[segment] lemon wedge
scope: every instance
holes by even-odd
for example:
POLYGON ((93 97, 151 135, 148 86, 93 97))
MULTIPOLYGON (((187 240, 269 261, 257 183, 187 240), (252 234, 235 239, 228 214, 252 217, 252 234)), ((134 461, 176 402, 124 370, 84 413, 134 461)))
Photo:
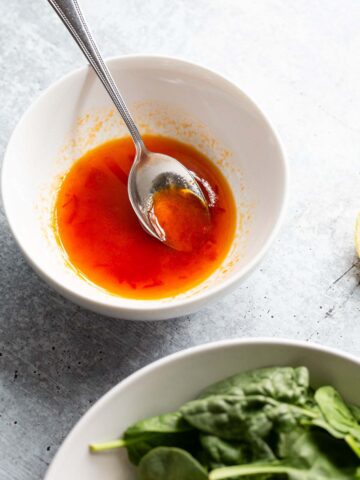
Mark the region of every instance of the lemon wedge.
POLYGON ((357 216, 355 230, 355 245, 358 256, 360 257, 360 212, 357 216))

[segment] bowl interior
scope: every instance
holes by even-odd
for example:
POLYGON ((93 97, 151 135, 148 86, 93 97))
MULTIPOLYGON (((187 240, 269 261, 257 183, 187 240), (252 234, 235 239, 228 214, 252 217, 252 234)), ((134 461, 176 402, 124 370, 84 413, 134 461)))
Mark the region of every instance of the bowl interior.
MULTIPOLYGON (((237 88, 227 81, 203 68, 184 62, 171 59, 148 57, 131 57, 111 60, 109 66, 142 132, 168 135, 191 144, 206 153, 219 167, 230 183, 236 200, 238 215, 237 233, 232 249, 222 267, 204 283, 192 290, 176 297, 180 302, 239 277, 263 250, 273 232, 281 213, 285 194, 286 172, 281 148, 269 124, 254 104, 237 88)), ((11 227, 23 251, 39 273, 64 293, 71 292, 77 297, 114 306, 147 305, 149 301, 129 300, 114 296, 81 279, 68 266, 56 242, 51 225, 53 203, 61 178, 75 160, 89 149, 108 139, 128 134, 105 91, 89 67, 66 77, 45 92, 26 114, 14 132, 7 151, 3 171, 3 191, 4 203, 11 227)), ((174 297, 161 300, 151 301, 159 305, 174 302, 174 297)))
POLYGON ((239 372, 261 367, 286 365, 295 366, 305 365, 309 368, 313 387, 328 384, 334 385, 349 402, 360 404, 360 390, 353 387, 360 383, 360 362, 316 346, 286 341, 257 340, 220 342, 185 351, 162 360, 141 370, 114 388, 92 407, 76 426, 60 449, 49 470, 45 480, 77 480, 82 477, 88 480, 108 479, 135 480, 134 470, 129 463, 125 452, 121 451, 98 455, 91 455, 88 450, 88 443, 105 441, 118 438, 127 427, 134 422, 149 416, 176 409, 182 404, 198 395, 206 386, 239 372))

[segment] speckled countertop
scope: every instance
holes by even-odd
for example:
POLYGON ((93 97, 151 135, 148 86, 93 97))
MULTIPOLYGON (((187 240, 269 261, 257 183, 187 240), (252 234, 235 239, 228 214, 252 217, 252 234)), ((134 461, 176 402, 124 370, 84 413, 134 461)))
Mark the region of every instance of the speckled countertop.
MULTIPOLYGON (((191 316, 158 323, 134 323, 109 319, 87 311, 65 300, 44 284, 25 262, 11 235, 2 209, 0 218, 0 480, 33 480, 41 478, 58 447, 73 424, 100 396, 121 379, 155 359, 190 346, 218 339, 261 336, 287 337, 318 342, 360 355, 360 268, 354 252, 353 235, 355 217, 360 208, 360 4, 358 0, 298 0, 294 3, 283 0, 108 0, 104 2, 81 0, 103 52, 107 56, 134 53, 156 53, 184 57, 220 71, 236 82, 260 104, 278 129, 288 155, 291 171, 290 199, 286 220, 279 236, 261 267, 238 289, 218 303, 191 316)), ((84 64, 83 58, 45 0, 0 0, 0 155, 1 159, 10 134, 23 112, 45 87, 72 69, 84 64)))

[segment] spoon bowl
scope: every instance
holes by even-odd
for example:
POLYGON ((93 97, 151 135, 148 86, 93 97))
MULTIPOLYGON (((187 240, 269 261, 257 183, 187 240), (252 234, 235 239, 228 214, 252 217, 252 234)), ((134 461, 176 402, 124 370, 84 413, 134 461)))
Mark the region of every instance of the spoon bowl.
POLYGON ((151 235, 168 244, 166 234, 159 224, 153 210, 153 200, 156 193, 163 190, 175 188, 179 190, 183 189, 189 191, 199 199, 207 210, 207 204, 206 199, 193 174, 177 160, 167 155, 142 150, 137 154, 129 175, 128 188, 129 198, 133 208, 144 229, 151 235))

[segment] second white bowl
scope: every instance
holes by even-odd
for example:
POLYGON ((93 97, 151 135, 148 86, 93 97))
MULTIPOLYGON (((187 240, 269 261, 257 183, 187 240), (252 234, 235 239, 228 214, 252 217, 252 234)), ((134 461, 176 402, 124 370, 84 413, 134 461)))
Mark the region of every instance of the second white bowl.
POLYGON ((202 390, 213 383, 240 372, 270 366, 298 366, 303 365, 309 368, 312 387, 329 384, 335 386, 348 402, 360 405, 360 359, 318 345, 288 340, 266 339, 245 339, 218 342, 193 348, 171 355, 145 367, 117 385, 99 400, 84 416, 77 424, 64 442, 54 459, 46 476, 46 480, 100 480, 133 480, 137 478, 135 470, 128 460, 126 452, 122 450, 100 455, 90 455, 88 447, 89 443, 106 441, 120 437, 125 429, 133 423, 150 416, 176 410, 183 404, 199 395, 202 390))

